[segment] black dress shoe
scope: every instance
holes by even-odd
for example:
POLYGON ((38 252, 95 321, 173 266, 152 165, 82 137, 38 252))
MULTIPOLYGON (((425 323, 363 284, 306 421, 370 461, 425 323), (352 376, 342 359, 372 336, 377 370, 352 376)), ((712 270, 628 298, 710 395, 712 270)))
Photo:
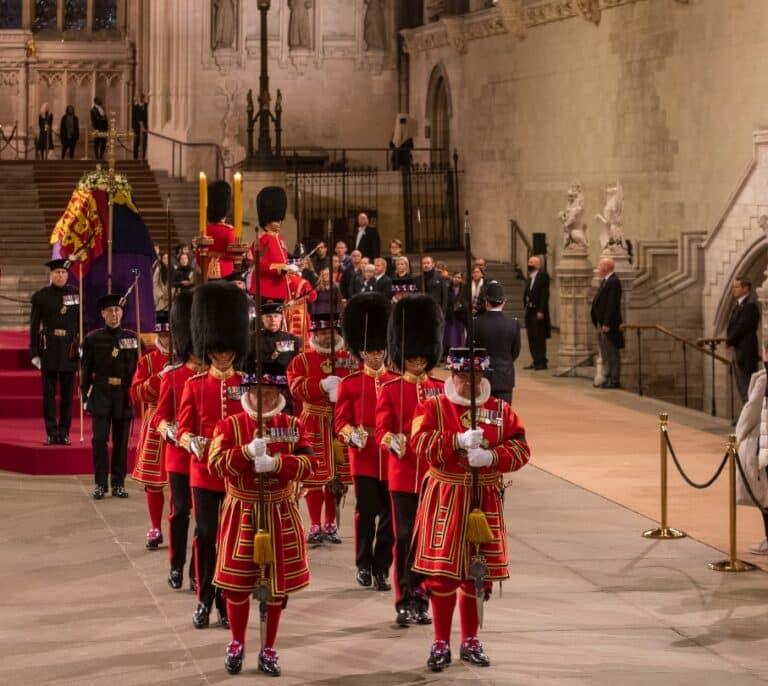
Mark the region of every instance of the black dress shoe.
POLYGON ((475 639, 464 643, 463 642, 460 651, 460 656, 461 660, 465 661, 477 666, 486 667, 490 666, 490 659, 484 652, 483 647, 479 640, 475 639))
POLYGON ((409 608, 405 607, 397 607, 396 623, 400 626, 408 626, 413 623, 413 619, 409 608))
POLYGON ((210 622, 210 607, 206 606, 205 603, 200 602, 193 613, 192 621, 195 628, 200 629, 208 627, 210 622))
POLYGON ((58 444, 58 439, 57 435, 49 434, 44 442, 44 446, 49 446, 58 444))
POLYGON ((440 672, 451 663, 451 657, 450 648, 446 641, 436 640, 433 643, 427 663, 428 668, 432 671, 436 672, 440 672))
POLYGON ((226 607, 222 608, 217 607, 217 611, 219 623, 220 628, 229 629, 230 625, 228 620, 228 616, 226 611, 226 607))
POLYGON ((323 535, 325 540, 333 544, 342 544, 342 539, 338 535, 337 530, 335 525, 329 525, 325 530, 323 535))
POLYGON ((430 615, 426 606, 422 605, 416 605, 412 610, 415 622, 420 625, 432 625, 432 619, 430 615))
POLYGON ((370 587, 372 583, 372 577, 370 569, 358 568, 356 576, 356 580, 359 585, 363 587, 370 587))
POLYGON ((547 368, 548 368, 546 364, 538 364, 533 367, 535 371, 536 370, 547 370, 547 368))
POLYGON ((63 432, 59 434, 59 440, 60 444, 68 446, 71 445, 71 441, 68 433, 67 432, 63 432))
POLYGON ((237 674, 242 670, 244 655, 244 649, 242 645, 239 641, 232 641, 227 645, 225 661, 225 669, 230 674, 237 674))
POLYGON ((96 486, 93 493, 93 500, 100 500, 104 498, 106 493, 106 489, 101 486, 96 486))
POLYGON ((117 486, 112 488, 112 496, 119 498, 127 498, 130 496, 122 484, 121 486, 117 486))
POLYGON ((388 582, 387 573, 382 571, 374 572, 373 579, 373 585, 377 591, 388 591, 392 588, 390 583, 388 582))
POLYGON ((259 652, 258 669, 268 675, 276 677, 280 676, 281 672, 278 661, 278 653, 273 649, 264 648, 259 652))
POLYGON ((181 570, 177 567, 171 567, 171 569, 168 573, 168 584, 174 591, 178 591, 180 589, 183 582, 183 576, 181 570))

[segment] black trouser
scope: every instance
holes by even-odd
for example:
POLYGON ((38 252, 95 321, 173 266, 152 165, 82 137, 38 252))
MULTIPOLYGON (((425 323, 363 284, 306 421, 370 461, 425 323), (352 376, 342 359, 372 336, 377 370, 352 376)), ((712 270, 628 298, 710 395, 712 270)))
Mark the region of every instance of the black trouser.
POLYGON ((418 495, 414 493, 396 492, 390 492, 392 504, 394 523, 395 545, 395 555, 396 607, 408 606, 413 598, 413 583, 408 561, 413 530, 418 502, 418 495))
MULTIPOLYGON (((170 543, 169 547, 170 559, 170 567, 183 570, 186 560, 189 526, 192 504, 192 498, 189 474, 168 472, 168 476, 170 489, 171 503, 169 518, 170 530, 170 543)), ((194 559, 190 566, 190 578, 195 573, 192 571, 194 559)))
POLYGON ((391 507, 387 482, 368 476, 354 476, 356 501, 355 510, 356 564, 358 568, 387 573, 392 565, 394 537, 391 514, 391 507), (378 516, 378 526, 376 521, 378 516))
POLYGON ((69 433, 71 425, 73 391, 74 387, 74 372, 65 372, 42 370, 43 392, 43 411, 47 435, 55 437, 59 434, 69 433), (59 421, 56 417, 56 402, 55 402, 57 383, 60 391, 59 421))
POLYGON ((529 347, 530 352, 534 366, 547 366, 546 345, 546 333, 545 320, 541 320, 537 319, 535 310, 526 310, 525 319, 525 323, 529 347))
POLYGON ((139 151, 141 148, 141 158, 142 160, 146 158, 146 154, 148 135, 146 131, 142 133, 141 131, 133 128, 133 160, 139 160, 139 151))
POLYGON ((75 147, 76 143, 74 142, 62 142, 62 150, 61 159, 65 159, 65 158, 69 152, 69 158, 73 159, 75 147))
POLYGON ((105 490, 108 488, 107 479, 110 464, 107 444, 109 437, 111 424, 112 441, 111 484, 113 489, 119 486, 124 486, 127 467, 127 448, 131 417, 118 417, 94 415, 92 419, 93 436, 92 440, 95 482, 97 486, 102 486, 105 490))
POLYGON ((215 598, 218 609, 224 608, 224 602, 214 587, 213 582, 216 566, 216 548, 220 509, 226 493, 193 486, 194 511, 196 524, 196 530, 193 544, 195 556, 198 600, 210 608, 215 598))
POLYGON ((107 141, 103 138, 99 137, 100 138, 94 138, 94 149, 95 159, 99 160, 103 159, 107 141))

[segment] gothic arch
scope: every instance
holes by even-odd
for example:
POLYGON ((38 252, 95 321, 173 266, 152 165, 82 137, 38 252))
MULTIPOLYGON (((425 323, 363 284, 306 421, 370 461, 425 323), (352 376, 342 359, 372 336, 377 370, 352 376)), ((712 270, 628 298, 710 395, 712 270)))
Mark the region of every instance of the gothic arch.
POLYGON ((430 129, 431 164, 436 165, 450 163, 452 149, 450 135, 450 125, 453 111, 450 84, 447 73, 443 64, 439 62, 433 69, 428 82, 426 98, 425 117, 430 129))
POLYGON ((766 269, 766 253, 768 246, 765 236, 761 235, 750 245, 746 247, 739 260, 733 263, 728 280, 724 282, 717 307, 714 322, 714 331, 722 333, 726 330, 731 313, 734 307, 734 300, 730 289, 732 281, 739 275, 748 278, 752 284, 752 293, 755 294, 756 289, 762 286, 766 269))

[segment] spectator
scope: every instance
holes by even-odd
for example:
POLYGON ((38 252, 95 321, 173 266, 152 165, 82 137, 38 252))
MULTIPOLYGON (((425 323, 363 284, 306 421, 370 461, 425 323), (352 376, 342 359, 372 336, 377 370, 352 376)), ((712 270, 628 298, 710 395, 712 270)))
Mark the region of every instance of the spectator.
POLYGON ((371 264, 364 264, 362 267, 362 284, 359 292, 373 292, 375 289, 375 267, 371 264))
POLYGON ((614 262, 612 258, 604 257, 599 260, 598 271, 602 279, 591 306, 591 320, 596 329, 598 347, 602 361, 604 382, 599 387, 606 388, 620 388, 620 349, 624 347, 624 334, 620 327, 622 322, 621 307, 622 286, 620 281, 614 272, 614 262))
POLYGON ((472 315, 475 316, 482 310, 484 310, 485 292, 485 285, 484 274, 481 267, 475 265, 472 270, 472 277, 470 286, 472 309, 472 315))
POLYGON ((329 268, 325 268, 319 272, 319 277, 317 289, 317 299, 313 302, 309 302, 309 308, 310 316, 313 317, 319 314, 330 312, 331 294, 333 292, 335 312, 340 313, 343 308, 343 304, 341 294, 337 284, 333 284, 333 289, 331 292, 329 268))
POLYGON ((314 252, 311 257, 315 271, 318 275, 324 269, 328 269, 330 266, 330 257, 329 259, 327 244, 321 240, 317 245, 314 252))
POLYGON ((382 293, 388 301, 392 296, 392 283, 390 278, 386 273, 387 263, 385 259, 379 257, 374 260, 374 291, 382 293))
POLYGON ((300 259, 301 277, 309 283, 313 288, 317 286, 318 276, 314 269, 311 258, 305 257, 300 259))
POLYGON ((134 103, 132 109, 133 151, 133 160, 142 160, 146 159, 146 155, 148 135, 148 105, 144 93, 140 92, 138 97, 134 103), (141 156, 139 158, 139 152, 141 152, 141 156))
MULTIPOLYGON (((101 100, 99 97, 95 97, 93 106, 90 111, 91 128, 94 132, 101 133, 106 133, 109 128, 109 122, 101 100)), ((107 142, 106 137, 93 137, 94 151, 96 160, 103 160, 107 142)))
POLYGON ((73 105, 68 105, 65 113, 60 122, 60 137, 62 148, 62 154, 61 158, 65 159, 68 153, 70 159, 73 159, 75 147, 79 137, 79 119, 75 114, 73 105))
POLYGON ((444 279, 436 270, 434 261, 431 256, 425 256, 422 260, 422 281, 423 291, 434 299, 440 308, 445 317, 448 305, 448 280, 444 279))
POLYGON ((179 291, 187 290, 194 285, 194 269, 191 265, 189 255, 183 251, 179 256, 179 265, 174 273, 173 282, 174 287, 179 291))
POLYGON ((357 250, 353 250, 351 254, 351 262, 349 267, 343 274, 340 285, 342 294, 345 300, 349 300, 352 296, 361 290, 362 286, 362 254, 357 250))
POLYGON ((402 255, 397 258, 396 263, 395 271, 393 275, 394 278, 408 278, 411 274, 410 265, 409 261, 407 257, 402 255))
POLYGON ((744 277, 738 276, 732 282, 731 292, 736 300, 735 307, 731 314, 727 328, 726 337, 726 346, 732 352, 736 385, 742 402, 746 402, 749 382, 752 374, 756 371, 759 361, 758 338, 758 329, 760 318, 760 308, 751 295, 751 282, 744 277))
POLYGON ((348 253, 348 248, 345 242, 340 240, 336 243, 334 251, 339 260, 340 269, 345 270, 347 269, 351 261, 351 258, 348 253))
POLYGON ((473 261, 473 267, 479 267, 482 271, 484 276, 487 269, 487 262, 485 258, 481 257, 475 257, 473 261))
POLYGON ((451 276, 451 283, 448 290, 448 307, 446 315, 444 338, 444 349, 447 350, 452 347, 464 347, 466 343, 466 325, 469 308, 464 293, 463 273, 457 272, 451 276))
POLYGON ((402 242, 398 239, 393 239, 390 244, 390 255, 387 261, 387 274, 390 278, 394 276, 396 271, 396 262, 399 257, 405 257, 402 242))
POLYGON ((537 256, 531 256, 528 261, 528 275, 523 296, 523 302, 525 309, 525 324, 532 361, 525 369, 547 369, 546 341, 551 335, 551 328, 549 310, 549 291, 550 281, 549 276, 542 268, 542 259, 537 256))
POLYGON ((369 220, 366 213, 362 212, 358 215, 357 221, 358 223, 358 230, 355 239, 355 249, 360 251, 363 256, 372 259, 380 256, 380 240, 378 232, 376 228, 369 225, 369 220))
POLYGON ((165 310, 169 309, 168 290, 169 258, 167 251, 160 256, 153 266, 152 278, 153 288, 153 294, 156 311, 165 310))
POLYGON ((443 261, 439 261, 435 263, 435 271, 441 275, 445 279, 450 280, 451 278, 450 272, 448 271, 447 264, 443 261))
POLYGON ((48 102, 42 104, 38 119, 39 131, 36 149, 37 147, 38 158, 44 160, 48 158, 49 152, 53 147, 53 116, 49 109, 48 102))

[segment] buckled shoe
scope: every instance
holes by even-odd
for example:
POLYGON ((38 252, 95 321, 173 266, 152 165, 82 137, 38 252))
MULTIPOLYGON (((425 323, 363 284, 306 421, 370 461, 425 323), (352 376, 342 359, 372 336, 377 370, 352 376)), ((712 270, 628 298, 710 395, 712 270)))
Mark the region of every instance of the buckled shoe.
POLYGON ((422 625, 432 625, 432 619, 429 613, 427 603, 417 601, 412 608, 412 612, 415 623, 422 625))
POLYGON ((225 669, 230 674, 237 674, 242 670, 244 655, 244 649, 242 645, 239 641, 232 641, 227 645, 225 661, 225 669))
POLYGON ((324 539, 331 543, 336 544, 342 544, 342 539, 338 536, 336 524, 332 523, 328 523, 323 526, 324 532, 324 539))
POLYGON ((440 672, 445 668, 451 664, 451 655, 450 648, 447 642, 442 640, 434 640, 427 663, 428 668, 432 671, 436 672, 440 672))
POLYGON ((397 608, 396 623, 400 626, 408 626, 413 623, 413 619, 412 614, 409 608, 405 606, 401 606, 397 608))
POLYGON ((321 545, 324 539, 324 535, 322 530, 319 525, 312 525, 309 532, 307 536, 307 542, 309 545, 316 546, 321 545))
POLYGON ((363 568, 358 568, 356 575, 356 580, 359 585, 363 587, 370 587, 372 583, 372 579, 371 570, 363 568))
POLYGON ((490 666, 490 659, 484 652, 482 644, 477 637, 470 637, 462 643, 460 650, 460 656, 461 660, 465 661, 477 666, 486 667, 490 666))
POLYGON ((71 445, 71 441, 68 433, 66 432, 61 432, 59 435, 59 443, 66 446, 70 446, 71 445))
POLYGON ((146 535, 146 549, 156 550, 163 542, 163 538, 161 530, 154 528, 150 528, 146 535))
POLYGON ((121 486, 113 486, 112 491, 112 496, 120 498, 128 498, 129 495, 124 486, 120 485, 121 486))
POLYGON ((259 652, 258 669, 268 675, 276 677, 280 676, 281 672, 278 661, 278 654, 274 649, 264 648, 259 652))
POLYGON ((100 500, 104 498, 106 493, 106 489, 101 486, 96 486, 93 492, 93 500, 100 500))
POLYGON ((210 622, 210 607, 206 606, 205 603, 199 602, 193 614, 192 621, 195 628, 200 629, 208 627, 210 622))

